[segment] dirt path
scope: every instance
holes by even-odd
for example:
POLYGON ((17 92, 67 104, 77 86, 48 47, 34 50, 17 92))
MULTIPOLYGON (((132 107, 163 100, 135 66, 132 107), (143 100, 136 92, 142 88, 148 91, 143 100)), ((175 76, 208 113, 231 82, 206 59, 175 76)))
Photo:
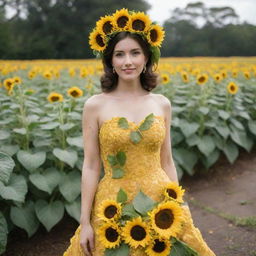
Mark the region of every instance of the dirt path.
MULTIPOLYGON (((181 183, 187 192, 187 197, 194 221, 195 225, 200 229, 205 240, 217 256, 256 256, 256 194, 255 190, 256 178, 256 149, 252 153, 242 152, 238 160, 232 165, 227 162, 224 158, 217 163, 207 174, 194 177, 185 177, 181 183)), ((11 233, 9 239, 7 251, 3 256, 61 256, 68 244, 70 238, 74 232, 78 224, 70 218, 66 217, 48 234, 42 227, 38 233, 28 240, 24 231, 20 230, 11 233)))

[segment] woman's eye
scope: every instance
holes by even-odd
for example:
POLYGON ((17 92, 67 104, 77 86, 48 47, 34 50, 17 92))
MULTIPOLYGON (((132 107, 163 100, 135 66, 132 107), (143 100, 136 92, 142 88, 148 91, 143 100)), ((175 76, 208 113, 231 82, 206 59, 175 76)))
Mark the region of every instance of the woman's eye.
POLYGON ((122 53, 116 53, 115 56, 120 57, 118 56, 122 56, 122 53))
POLYGON ((137 51, 132 54, 136 55, 141 54, 139 53, 141 52, 137 51))

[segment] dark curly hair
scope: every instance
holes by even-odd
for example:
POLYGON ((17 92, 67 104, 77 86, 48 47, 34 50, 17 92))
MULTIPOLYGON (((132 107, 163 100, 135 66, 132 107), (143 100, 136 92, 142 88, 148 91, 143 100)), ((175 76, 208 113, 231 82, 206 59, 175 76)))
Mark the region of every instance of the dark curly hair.
POLYGON ((118 32, 113 38, 111 38, 103 54, 102 60, 104 69, 104 73, 101 78, 101 88, 103 92, 110 92, 114 90, 117 86, 118 79, 118 75, 115 73, 113 73, 112 58, 115 47, 118 42, 128 37, 133 39, 138 42, 142 49, 144 54, 148 60, 146 66, 146 71, 141 73, 140 77, 141 85, 145 90, 150 91, 157 86, 157 74, 153 72, 153 65, 151 59, 151 54, 150 47, 149 43, 145 40, 139 35, 134 33, 130 33, 129 31, 118 32))

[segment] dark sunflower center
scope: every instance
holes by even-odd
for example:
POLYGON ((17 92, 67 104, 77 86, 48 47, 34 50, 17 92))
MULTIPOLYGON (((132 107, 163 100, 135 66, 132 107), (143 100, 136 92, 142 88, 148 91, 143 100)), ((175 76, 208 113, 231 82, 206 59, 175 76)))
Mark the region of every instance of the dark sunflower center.
POLYGON ((96 37, 96 41, 97 43, 100 47, 104 47, 105 45, 102 38, 100 34, 99 33, 96 37))
POLYGON ((154 29, 153 28, 150 32, 150 38, 152 42, 156 42, 158 37, 157 31, 154 29))
POLYGON ((131 236, 134 240, 139 241, 143 240, 146 236, 146 232, 144 228, 138 225, 137 225, 133 227, 130 232, 131 236))
POLYGON ((235 91, 235 86, 233 85, 231 85, 230 89, 232 90, 230 91, 235 91))
MULTIPOLYGON (((167 189, 167 194, 168 192, 169 197, 171 197, 175 199, 177 199, 177 195, 175 191, 172 189, 167 189)), ((183 77, 186 79, 186 76, 183 77)))
POLYGON ((106 229, 105 234, 107 240, 111 242, 113 242, 117 241, 118 237, 118 232, 114 229, 111 227, 110 227, 106 229))
POLYGON ((221 78, 218 76, 217 75, 216 80, 219 80, 221 78))
POLYGON ((51 100, 54 102, 59 100, 59 97, 57 96, 53 96, 52 95, 51 100))
POLYGON ((203 76, 202 75, 199 79, 199 82, 204 82, 205 81, 205 77, 203 76))
POLYGON ((110 219, 114 217, 117 212, 117 208, 113 205, 108 206, 105 210, 104 213, 104 214, 106 217, 110 219))
POLYGON ((169 209, 163 209, 165 210, 160 210, 155 216, 155 222, 157 226, 158 227, 162 229, 168 229, 172 224, 174 220, 174 216, 171 210, 169 209))
POLYGON ((164 242, 160 241, 157 239, 156 238, 155 243, 153 247, 153 251, 159 253, 163 252, 165 249, 166 248, 166 244, 164 242))
MULTIPOLYGON (((184 73, 183 77, 186 81, 187 79, 187 75, 185 74, 184 73)), ((168 193, 169 195, 169 192, 168 193)), ((175 192, 175 194, 176 194, 176 193, 175 192)))
POLYGON ((74 97, 76 97, 80 94, 75 90, 71 92, 71 95, 74 97))
POLYGON ((128 17, 124 16, 122 16, 117 19, 117 23, 118 27, 123 28, 126 26, 128 19, 128 17))
POLYGON ((137 31, 144 31, 145 27, 145 23, 141 20, 137 20, 139 19, 135 20, 134 20, 132 24, 132 28, 137 31))
POLYGON ((113 27, 110 21, 108 21, 104 23, 103 27, 103 31, 106 35, 107 34, 111 32, 113 27))

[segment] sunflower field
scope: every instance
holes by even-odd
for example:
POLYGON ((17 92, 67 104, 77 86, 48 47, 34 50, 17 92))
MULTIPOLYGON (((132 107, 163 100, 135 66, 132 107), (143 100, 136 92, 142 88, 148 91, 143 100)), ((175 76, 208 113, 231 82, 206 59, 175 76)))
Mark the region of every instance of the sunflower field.
MULTIPOLYGON (((25 230, 29 237, 33 235, 41 224, 49 231, 61 220, 65 212, 78 221, 80 217, 80 180, 83 161, 82 112, 85 101, 91 96, 101 92, 99 78, 102 73, 102 66, 99 60, 60 61, 54 60, 41 61, 0 61, 0 210, 0 255, 5 249, 8 233, 16 226, 25 230)), ((164 95, 170 99, 172 106, 172 121, 170 130, 173 156, 180 179, 184 173, 192 175, 198 171, 207 171, 223 154, 231 164, 238 158, 240 149, 250 152, 256 143, 256 58, 162 58, 157 70, 161 82, 152 92, 164 95)))

